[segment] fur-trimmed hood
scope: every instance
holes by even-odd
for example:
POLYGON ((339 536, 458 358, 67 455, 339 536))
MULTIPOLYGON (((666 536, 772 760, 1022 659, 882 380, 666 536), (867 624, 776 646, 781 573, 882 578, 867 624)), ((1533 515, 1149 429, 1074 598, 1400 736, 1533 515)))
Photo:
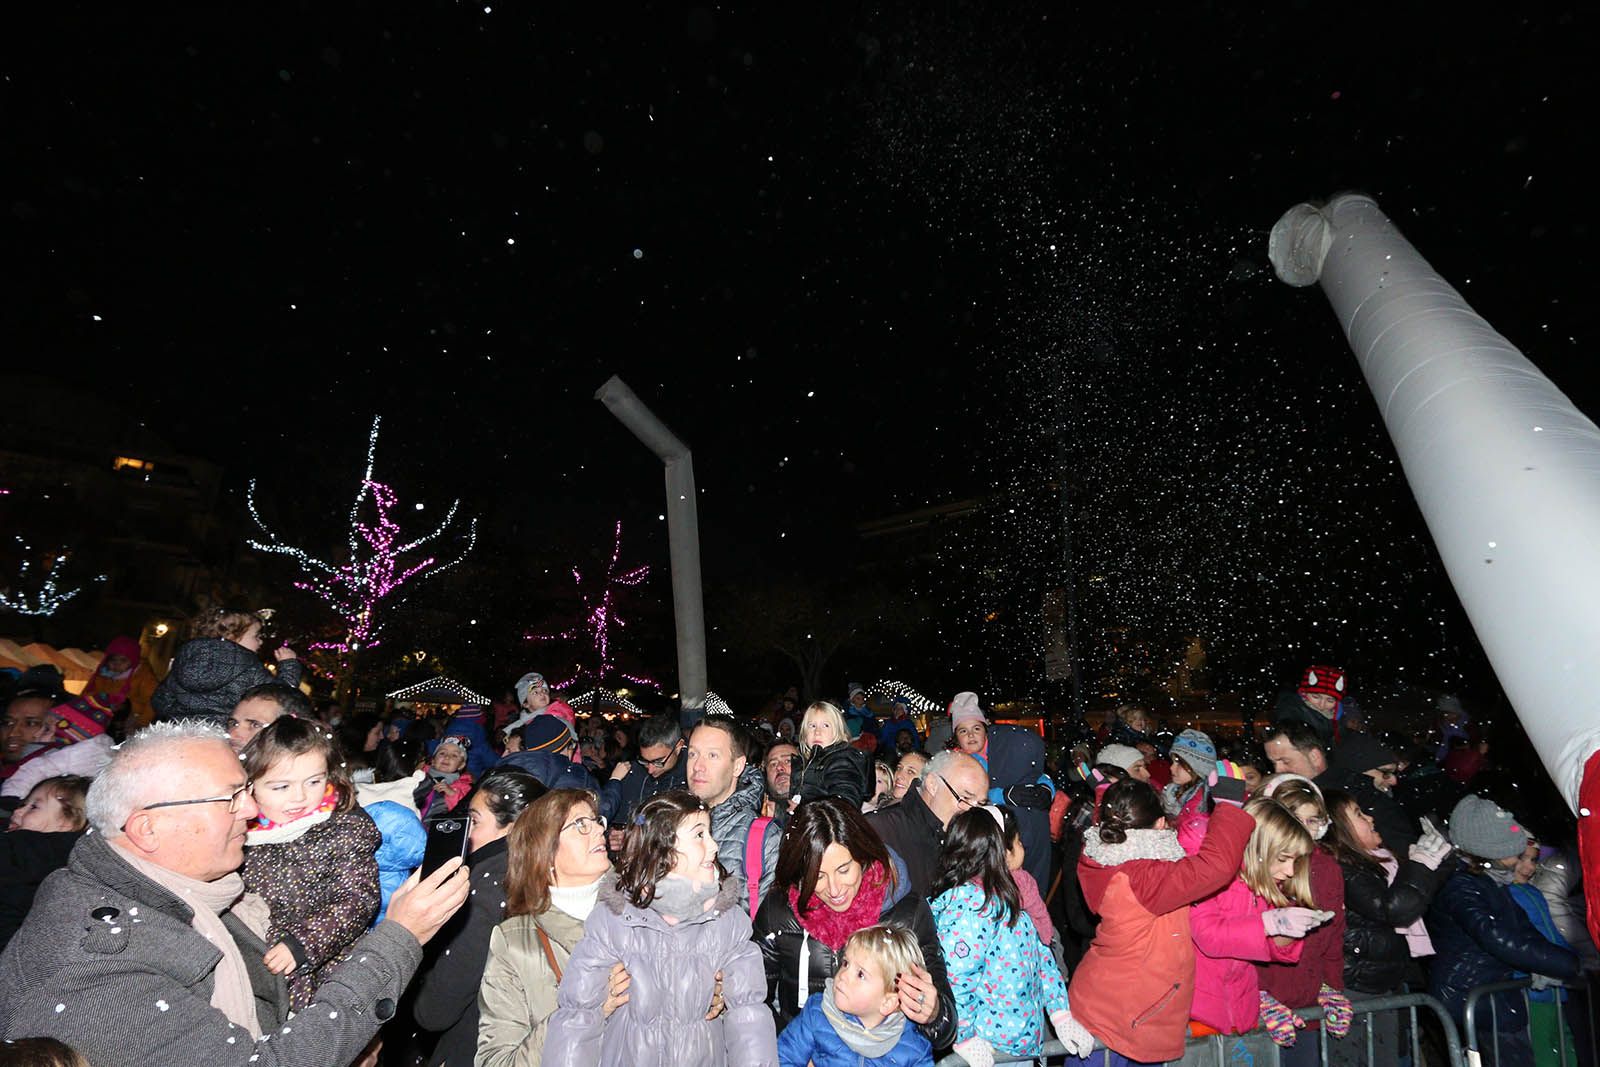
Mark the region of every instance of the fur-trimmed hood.
POLYGON ((1118 845, 1101 841, 1098 825, 1085 831, 1083 853, 1084 857, 1103 867, 1112 867, 1136 860, 1155 860, 1173 862, 1184 859, 1186 855, 1179 843, 1176 832, 1169 829, 1133 829, 1126 831, 1127 839, 1118 845))

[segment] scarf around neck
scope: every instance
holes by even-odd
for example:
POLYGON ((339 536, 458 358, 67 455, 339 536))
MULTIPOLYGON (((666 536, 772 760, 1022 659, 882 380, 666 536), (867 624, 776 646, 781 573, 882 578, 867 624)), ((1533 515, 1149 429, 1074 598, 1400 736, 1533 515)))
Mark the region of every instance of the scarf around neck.
POLYGON ((670 875, 657 882, 650 907, 672 926, 701 915, 711 908, 721 887, 719 882, 699 883, 680 877, 670 875))
POLYGON ((295 840, 315 826, 328 821, 339 801, 338 789, 330 782, 326 787, 322 799, 313 811, 288 822, 277 823, 263 816, 258 816, 247 833, 246 844, 252 846, 264 844, 283 843, 295 840))
POLYGON ((868 1028, 856 1018, 843 1012, 837 1007, 834 997, 834 978, 826 979, 821 1004, 825 1016, 836 1033, 853 1052, 869 1059, 886 1056, 900 1041, 907 1021, 904 1015, 896 1010, 876 1026, 868 1028))
POLYGON ((257 1040, 262 1036, 256 1012, 255 996, 241 951, 221 919, 222 914, 238 906, 237 913, 258 936, 265 936, 264 907, 254 906, 263 902, 253 894, 245 895, 242 876, 237 871, 213 882, 201 881, 164 868, 136 854, 130 848, 117 848, 117 854, 136 871, 183 901, 192 910, 191 926, 222 954, 213 974, 213 987, 210 1003, 236 1025, 246 1030, 257 1040))
POLYGON ((788 902, 804 931, 836 953, 841 951, 846 940, 853 932, 878 923, 886 891, 887 877, 881 865, 875 863, 864 872, 855 897, 843 912, 834 912, 814 892, 810 908, 802 912, 798 906, 799 886, 791 886, 788 890, 788 902))

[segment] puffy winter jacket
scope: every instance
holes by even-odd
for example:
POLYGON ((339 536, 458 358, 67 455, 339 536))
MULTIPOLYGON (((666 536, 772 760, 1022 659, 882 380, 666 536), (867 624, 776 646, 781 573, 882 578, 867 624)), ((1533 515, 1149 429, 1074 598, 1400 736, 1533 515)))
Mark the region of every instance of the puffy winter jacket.
MULTIPOLYGON (((1459 1022, 1462 1018, 1466 995, 1474 986, 1510 980, 1515 970, 1569 980, 1578 975, 1577 958, 1573 953, 1549 942, 1536 929, 1505 888, 1486 875, 1475 874, 1463 863, 1437 890, 1428 912, 1427 927, 1437 953, 1429 974, 1429 992, 1445 1004, 1459 1022)), ((1513 1033, 1525 1030, 1527 1021, 1520 993, 1495 994, 1499 1031, 1513 1033)))
POLYGON ((276 677, 264 667, 255 653, 234 642, 220 638, 198 638, 184 643, 179 649, 169 672, 152 695, 152 704, 159 719, 206 717, 221 720, 231 714, 246 690, 260 684, 275 682, 297 688, 302 678, 302 664, 296 659, 278 662, 276 677))
POLYGON ((1189 922, 1195 948, 1194 991, 1190 1017, 1223 1033, 1242 1033, 1254 1029, 1258 1022, 1260 989, 1254 962, 1298 963, 1304 946, 1300 939, 1281 947, 1267 935, 1261 914, 1272 906, 1236 877, 1224 889, 1189 908, 1189 922))
POLYGON ((478 993, 479 1021, 476 1056, 462 1062, 480 1067, 539 1067, 549 1020, 556 1009, 558 983, 538 933, 542 930, 549 939, 551 952, 562 971, 584 932, 584 923, 553 906, 539 916, 519 915, 499 924, 491 933, 489 952, 478 993))
POLYGON ((1407 938, 1396 928, 1408 926, 1425 915, 1441 879, 1452 873, 1448 866, 1437 872, 1409 859, 1400 863, 1394 882, 1390 884, 1382 867, 1375 864, 1346 864, 1341 867, 1345 885, 1346 927, 1344 942, 1345 982, 1349 989, 1371 994, 1385 994, 1399 990, 1411 954, 1407 938))
POLYGON ((1088 829, 1077 870, 1087 904, 1102 917, 1094 938, 1069 984, 1073 1017, 1109 1048, 1134 1061, 1169 1061, 1182 1056, 1194 992, 1195 956, 1188 905, 1212 895, 1234 879, 1255 820, 1234 805, 1222 804, 1211 814, 1206 837, 1197 856, 1186 857, 1171 830, 1133 830, 1122 844, 1101 843, 1096 827, 1088 829))
POLYGON ((1049 1013, 1068 1009, 1067 988, 1055 960, 1039 938, 1031 919, 1023 912, 1006 920, 1003 904, 996 898, 985 903, 983 889, 971 881, 942 893, 931 905, 957 1010, 959 1042, 978 1036, 1001 1052, 1024 1058, 1040 1056, 1047 1035, 1045 1021, 1049 1013))
POLYGON ((426 845, 426 833, 418 814, 412 809, 396 801, 384 800, 363 806, 383 837, 376 854, 381 900, 374 924, 383 921, 391 896, 422 863, 426 845))
MULTIPOLYGON (((710 812, 712 837, 718 843, 719 859, 725 871, 746 879, 746 851, 752 827, 759 815, 764 792, 764 779, 761 767, 747 766, 732 794, 710 812)), ((775 820, 765 824, 761 846, 762 868, 757 879, 758 895, 764 895, 772 884, 782 839, 782 828, 775 820)))
MULTIPOLYGON (((765 964, 768 1001, 782 1027, 796 1017, 813 994, 822 991, 827 980, 835 974, 838 955, 825 944, 809 937, 788 901, 788 886, 776 885, 765 895, 756 915, 754 929, 765 964)), ((895 889, 885 894, 878 922, 907 928, 916 936, 938 993, 938 1013, 929 1024, 919 1027, 934 1049, 948 1048, 956 1039, 957 1023, 954 1002, 935 923, 926 899, 912 889, 903 860, 891 851, 890 855, 896 871, 895 889)))
POLYGON ((1024 865, 1039 885, 1050 885, 1051 848, 1048 811, 1055 790, 1045 773, 1045 750, 1042 738, 1034 731, 1010 724, 991 724, 988 728, 987 742, 983 762, 990 776, 991 787, 990 798, 992 803, 1008 803, 1013 806, 1025 854, 1024 865))
POLYGON ((848 1047, 829 1021, 822 1006, 823 993, 816 993, 808 999, 805 1009, 784 1028, 778 1039, 779 1060, 781 1067, 879 1067, 923 1067, 933 1062, 931 1046, 918 1027, 902 1020, 904 1024, 899 1042, 883 1056, 864 1057, 848 1047))
POLYGON ((567 788, 581 789, 599 793, 600 786, 588 769, 564 756, 547 751, 511 753, 503 757, 496 766, 511 767, 527 772, 548 789, 567 788))
POLYGON ((725 878, 712 909, 673 925, 652 908, 636 908, 617 890, 614 876, 606 876, 600 888, 597 903, 568 962, 558 989, 558 1008, 549 1021, 542 1061, 544 1067, 777 1067, 776 1035, 772 1016, 765 1005, 761 953, 753 942, 742 878, 725 878), (606 1020, 601 1015, 613 964, 623 962, 630 977, 629 1001, 606 1020), (726 1011, 713 1021, 704 1019, 718 971, 722 972, 726 1011))
POLYGON ((1600 963, 1600 955, 1587 929, 1585 900, 1579 889, 1582 868, 1574 857, 1559 852, 1553 854, 1539 864, 1532 878, 1532 883, 1544 895, 1552 918, 1562 936, 1582 960, 1600 963))
POLYGON ((870 763, 862 751, 853 747, 848 741, 839 740, 825 748, 813 747, 808 753, 796 791, 802 802, 829 796, 839 797, 858 807, 872 794, 875 781, 870 763))

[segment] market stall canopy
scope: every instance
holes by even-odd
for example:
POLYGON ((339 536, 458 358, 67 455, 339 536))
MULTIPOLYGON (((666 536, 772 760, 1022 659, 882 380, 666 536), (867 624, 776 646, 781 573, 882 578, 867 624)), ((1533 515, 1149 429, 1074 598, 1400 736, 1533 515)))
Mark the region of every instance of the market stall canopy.
POLYGON ((386 694, 390 700, 405 701, 426 704, 475 704, 487 706, 492 703, 491 699, 475 692, 464 685, 448 677, 436 676, 386 694))
POLYGON ((31 667, 43 665, 53 666, 61 671, 68 691, 75 694, 81 692, 105 655, 102 651, 87 651, 76 648, 60 649, 38 642, 23 646, 9 639, 0 638, 0 667, 24 671, 31 667))

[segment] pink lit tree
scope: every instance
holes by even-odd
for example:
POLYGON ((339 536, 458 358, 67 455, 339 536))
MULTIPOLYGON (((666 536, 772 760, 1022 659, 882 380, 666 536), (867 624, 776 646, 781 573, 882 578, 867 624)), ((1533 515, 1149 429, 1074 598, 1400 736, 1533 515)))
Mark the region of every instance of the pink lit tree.
POLYGON ((476 544, 476 518, 467 521, 464 546, 446 562, 427 547, 439 544, 455 522, 460 502, 455 500, 436 529, 407 541, 392 514, 398 502, 393 488, 373 478, 373 466, 381 419, 375 416, 369 436, 365 472, 349 514, 347 562, 328 562, 284 541, 266 525, 255 505, 255 480, 250 481, 246 506, 265 539, 248 542, 253 549, 291 557, 306 575, 294 587, 314 593, 339 616, 344 633, 339 640, 312 643, 311 649, 334 653, 348 679, 354 659, 361 651, 379 646, 387 620, 419 583, 461 563, 476 544))
POLYGON ((621 547, 622 522, 615 524, 613 549, 604 576, 592 592, 585 592, 583 578, 577 566, 571 571, 583 605, 583 616, 575 625, 556 633, 530 632, 524 636, 531 642, 574 641, 585 645, 597 666, 574 665, 570 677, 550 683, 555 690, 567 689, 586 677, 599 685, 621 680, 652 688, 659 688, 659 683, 651 678, 626 672, 615 662, 613 629, 625 629, 628 623, 616 610, 618 591, 639 586, 649 575, 650 567, 645 565, 619 571, 621 547))

